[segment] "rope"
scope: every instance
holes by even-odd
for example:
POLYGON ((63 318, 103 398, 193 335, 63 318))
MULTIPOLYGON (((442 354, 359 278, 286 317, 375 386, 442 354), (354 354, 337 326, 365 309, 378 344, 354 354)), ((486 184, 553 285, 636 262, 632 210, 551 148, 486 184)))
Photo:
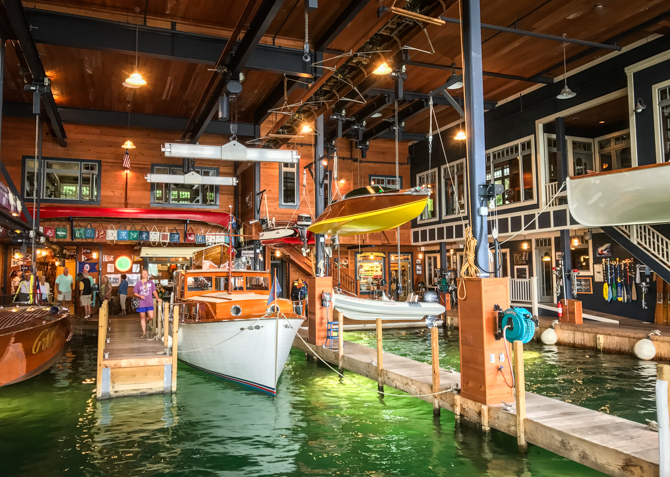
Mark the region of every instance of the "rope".
POLYGON ((480 271, 475 262, 475 257, 477 242, 476 238, 473 238, 471 226, 467 226, 465 230, 466 236, 465 240, 464 259, 463 265, 461 269, 461 278, 458 285, 458 295, 459 301, 467 299, 467 291, 465 287, 465 278, 468 277, 475 278, 480 276, 480 271), (461 289, 463 290, 463 294, 461 294, 461 289))

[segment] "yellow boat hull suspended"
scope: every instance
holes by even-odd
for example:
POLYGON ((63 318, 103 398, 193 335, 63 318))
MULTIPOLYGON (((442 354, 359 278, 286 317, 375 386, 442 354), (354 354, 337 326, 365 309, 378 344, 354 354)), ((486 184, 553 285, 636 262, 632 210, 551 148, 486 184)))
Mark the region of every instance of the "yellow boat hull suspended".
POLYGON ((429 191, 423 191, 419 193, 388 193, 347 199, 331 204, 308 230, 313 233, 344 236, 378 232, 395 228, 408 222, 420 215, 425 208, 429 198, 429 191))

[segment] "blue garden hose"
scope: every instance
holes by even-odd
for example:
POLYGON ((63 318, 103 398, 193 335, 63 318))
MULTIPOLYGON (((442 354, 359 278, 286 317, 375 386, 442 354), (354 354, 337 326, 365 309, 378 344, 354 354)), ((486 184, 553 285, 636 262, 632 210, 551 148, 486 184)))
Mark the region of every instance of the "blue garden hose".
POLYGON ((532 314, 523 308, 516 308, 512 307, 504 311, 500 323, 501 328, 506 328, 505 337, 508 342, 513 342, 518 340, 525 344, 531 341, 535 333, 536 327, 536 321, 533 319, 532 314))

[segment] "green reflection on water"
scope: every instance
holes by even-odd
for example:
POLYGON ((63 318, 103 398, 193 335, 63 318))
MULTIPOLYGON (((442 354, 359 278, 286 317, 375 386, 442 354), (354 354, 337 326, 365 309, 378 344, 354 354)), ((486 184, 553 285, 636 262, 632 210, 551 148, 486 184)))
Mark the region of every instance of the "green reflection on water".
MULTIPOLYGON (((177 395, 118 399, 101 402, 95 401, 95 342, 79 340, 53 369, 33 379, 0 390, 0 458, 3 476, 71 475, 94 476, 172 475, 177 476, 298 476, 309 475, 376 476, 577 476, 601 474, 533 446, 526 457, 518 456, 515 438, 496 432, 484 438, 479 430, 455 423, 452 413, 444 412, 440 420, 432 419, 432 405, 414 398, 388 397, 382 399, 353 385, 344 383, 324 366, 305 362, 304 354, 294 350, 283 373, 276 398, 268 397, 180 364, 177 395)), ((420 335, 397 335, 398 347, 416 347, 423 353, 420 335)), ((375 382, 348 373, 357 382, 374 388, 375 382)), ((453 350, 444 350, 445 358, 453 360, 453 350)), ((391 334, 385 344, 392 346, 391 334)), ((450 338, 442 344, 452 346, 450 338)))

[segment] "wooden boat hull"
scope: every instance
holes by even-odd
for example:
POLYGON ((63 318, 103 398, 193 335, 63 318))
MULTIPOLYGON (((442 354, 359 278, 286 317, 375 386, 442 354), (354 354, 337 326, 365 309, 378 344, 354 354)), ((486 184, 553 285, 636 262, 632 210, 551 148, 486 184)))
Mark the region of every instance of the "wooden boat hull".
POLYGON ((269 316, 259 317, 248 319, 201 322, 187 322, 180 324, 178 351, 178 358, 186 364, 231 381, 274 395, 276 394, 276 386, 289 354, 296 334, 303 322, 303 318, 289 318, 269 316))
POLYGON ((334 294, 333 297, 334 308, 342 313, 346 318, 359 321, 374 320, 380 318, 386 321, 418 321, 429 315, 438 316, 445 312, 445 307, 438 303, 416 302, 407 302, 372 300, 358 298, 340 294, 334 294))
POLYGON ((38 323, 32 322, 15 331, 11 329, 0 331, 0 386, 10 385, 23 381, 43 372, 51 367, 63 354, 72 335, 72 328, 67 314, 52 321, 34 320, 38 323))
POLYGON ((571 214, 580 224, 591 227, 631 225, 636 224, 657 224, 670 222, 670 172, 670 163, 665 163, 592 174, 567 179, 567 189, 568 203, 571 214))
POLYGON ((429 197, 429 193, 401 193, 389 193, 349 198, 331 204, 308 230, 313 233, 344 236, 378 232, 394 228, 404 224, 420 215, 424 209, 429 197))

